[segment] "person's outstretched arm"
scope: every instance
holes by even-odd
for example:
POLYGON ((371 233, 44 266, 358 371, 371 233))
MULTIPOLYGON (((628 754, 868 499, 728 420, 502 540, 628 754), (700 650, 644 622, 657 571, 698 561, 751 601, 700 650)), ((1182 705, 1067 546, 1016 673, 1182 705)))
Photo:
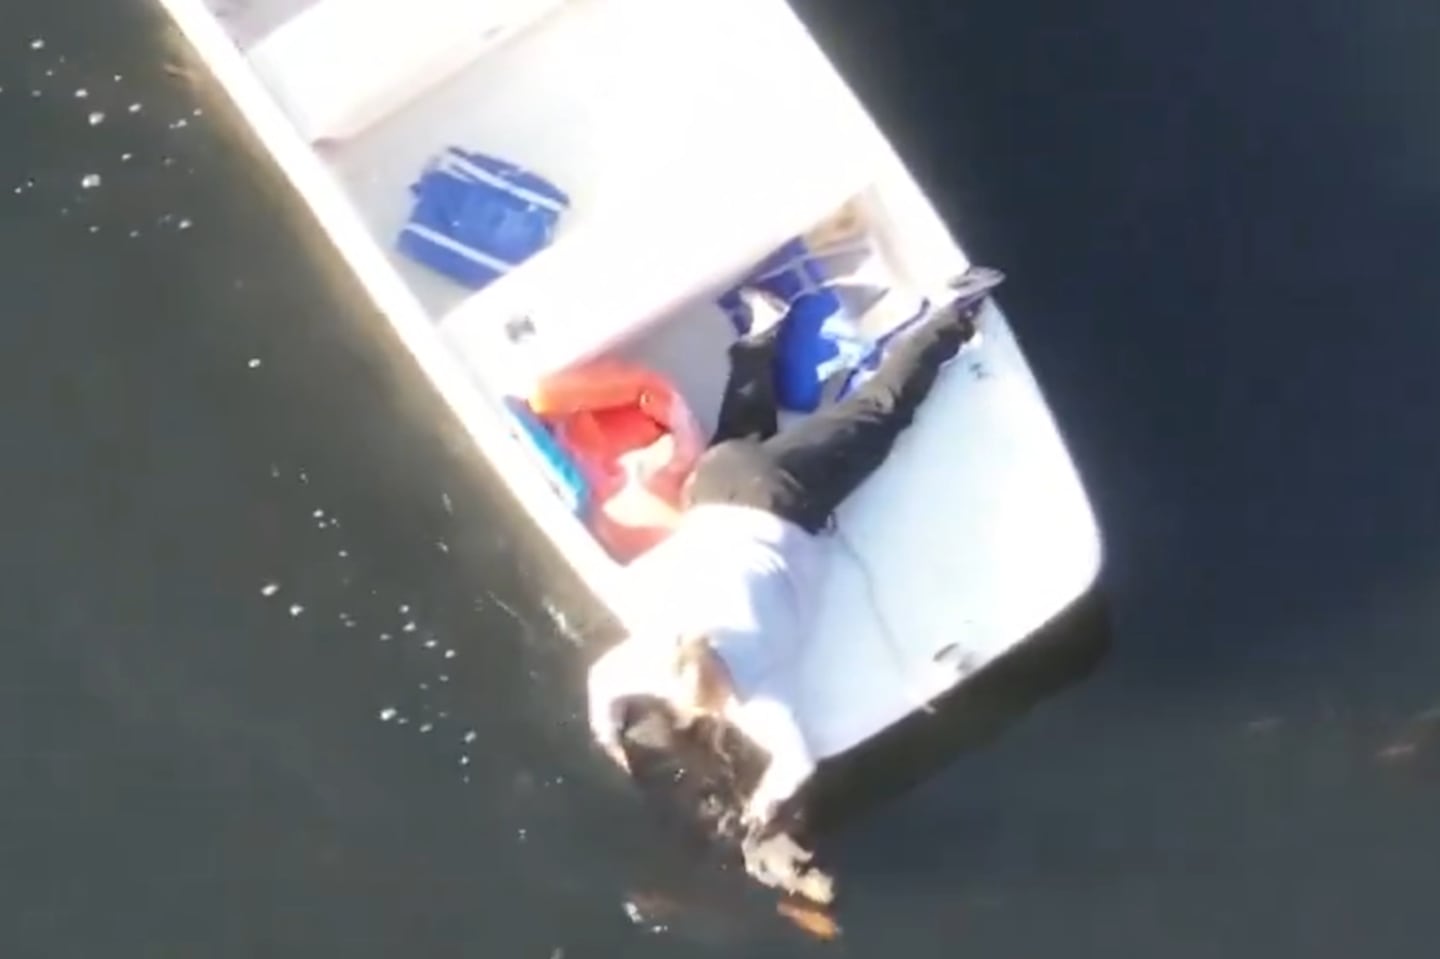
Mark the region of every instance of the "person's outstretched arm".
POLYGON ((747 804, 744 819, 750 826, 763 826, 769 823, 781 804, 793 796, 815 771, 817 764, 788 697, 764 692, 736 704, 729 719, 748 737, 769 754, 769 762, 747 804))
POLYGON ((607 651, 590 667, 587 683, 589 726, 596 741, 622 768, 627 765, 619 741, 620 708, 621 700, 627 697, 649 695, 663 698, 667 692, 663 684, 663 659, 654 645, 649 645, 628 637, 607 651))

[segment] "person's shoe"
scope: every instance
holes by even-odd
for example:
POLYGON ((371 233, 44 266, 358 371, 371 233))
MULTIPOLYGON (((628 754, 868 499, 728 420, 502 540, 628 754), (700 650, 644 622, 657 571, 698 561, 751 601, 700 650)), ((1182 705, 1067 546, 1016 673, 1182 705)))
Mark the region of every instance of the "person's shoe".
POLYGON ((963 310, 979 304, 992 290, 1002 284, 1006 278, 1004 273, 996 269, 980 266, 973 266, 964 273, 951 279, 946 284, 951 303, 963 310))
POLYGON ((776 332, 789 311, 789 305, 782 297, 757 287, 746 286, 739 290, 738 295, 748 314, 749 323, 741 339, 753 341, 760 341, 776 332))
POLYGON ((938 315, 952 316, 960 328, 961 344, 976 345, 981 335, 976 322, 985 300, 995 288, 1002 284, 1006 278, 1002 271, 987 267, 972 266, 967 272, 951 279, 947 284, 948 298, 934 311, 938 315))

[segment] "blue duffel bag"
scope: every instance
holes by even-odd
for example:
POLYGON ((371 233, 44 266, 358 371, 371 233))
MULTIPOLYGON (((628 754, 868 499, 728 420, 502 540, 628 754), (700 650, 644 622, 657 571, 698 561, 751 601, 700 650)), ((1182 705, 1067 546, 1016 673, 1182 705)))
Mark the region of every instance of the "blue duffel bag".
POLYGON ((480 289, 551 244, 559 220, 569 206, 569 196, 540 176, 499 158, 451 147, 434 160, 410 189, 415 199, 410 217, 401 231, 396 245, 402 253, 472 290, 480 289))

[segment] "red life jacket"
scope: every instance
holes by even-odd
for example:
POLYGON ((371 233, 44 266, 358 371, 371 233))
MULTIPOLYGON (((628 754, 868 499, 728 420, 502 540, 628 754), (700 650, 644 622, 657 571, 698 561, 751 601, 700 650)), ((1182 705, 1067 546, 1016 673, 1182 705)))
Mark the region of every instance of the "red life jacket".
POLYGON ((627 562, 660 542, 669 533, 680 508, 681 488, 704 448, 699 426, 680 393, 665 376, 639 365, 608 359, 554 374, 537 385, 529 399, 530 408, 550 426, 558 442, 575 458, 593 491, 590 526, 599 541, 618 561, 627 562))

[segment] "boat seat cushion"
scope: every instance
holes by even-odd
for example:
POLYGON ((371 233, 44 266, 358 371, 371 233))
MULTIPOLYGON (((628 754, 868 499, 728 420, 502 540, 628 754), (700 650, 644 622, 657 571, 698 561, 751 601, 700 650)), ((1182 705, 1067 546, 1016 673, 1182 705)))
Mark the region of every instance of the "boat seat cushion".
POLYGON ((250 62, 304 137, 311 142, 351 137, 470 64, 492 46, 562 4, 564 0, 334 0, 319 0, 257 42, 247 52, 250 62))

